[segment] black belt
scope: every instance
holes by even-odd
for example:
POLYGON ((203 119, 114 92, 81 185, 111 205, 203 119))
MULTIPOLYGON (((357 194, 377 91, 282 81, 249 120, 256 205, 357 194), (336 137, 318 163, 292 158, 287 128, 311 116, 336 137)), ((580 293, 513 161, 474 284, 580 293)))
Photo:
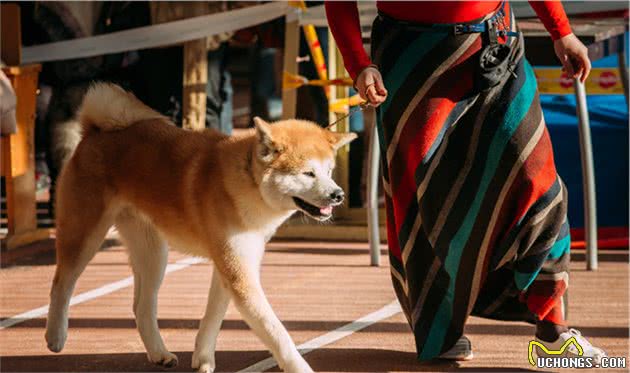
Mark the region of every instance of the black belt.
POLYGON ((458 35, 476 33, 483 33, 495 31, 497 36, 517 37, 519 33, 514 31, 508 30, 504 22, 505 14, 504 6, 506 1, 503 1, 498 11, 490 18, 480 23, 463 23, 441 24, 424 24, 396 19, 380 11, 378 13, 378 17, 382 20, 387 22, 394 23, 400 26, 414 31, 433 32, 444 32, 453 35, 458 35), (497 29, 497 25, 503 26, 503 29, 497 29))

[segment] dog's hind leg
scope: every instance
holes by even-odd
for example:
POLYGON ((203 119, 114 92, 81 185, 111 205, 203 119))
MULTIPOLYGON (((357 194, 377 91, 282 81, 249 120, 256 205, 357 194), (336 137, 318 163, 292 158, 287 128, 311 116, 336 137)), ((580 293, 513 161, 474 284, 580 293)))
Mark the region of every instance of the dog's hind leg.
POLYGON ((272 309, 263 291, 260 281, 260 261, 264 252, 264 238, 256 234, 246 234, 231 238, 225 253, 222 257, 214 258, 215 263, 229 289, 236 306, 244 319, 254 332, 270 350, 279 365, 285 372, 299 373, 308 373, 313 371, 298 351, 290 336, 272 309))
POLYGON ((166 243, 152 223, 130 211, 126 209, 116 219, 116 226, 130 254, 130 261, 134 276, 134 303, 133 308, 138 330, 151 362, 168 367, 175 367, 178 361, 176 356, 168 351, 159 332, 157 320, 157 301, 158 291, 164 276, 168 255, 168 248, 166 243))
POLYGON ((210 291, 209 292, 205 314, 200 323, 200 327, 195 342, 195 349, 192 358, 192 368, 197 369, 201 373, 209 373, 213 372, 216 366, 215 356, 216 340, 230 300, 230 295, 228 291, 222 283, 219 273, 215 268, 213 271, 213 277, 210 291))
POLYGON ((97 193, 75 193, 61 189, 58 201, 59 207, 56 222, 57 227, 56 248, 57 265, 50 294, 50 303, 47 320, 45 336, 48 348, 55 353, 63 349, 67 337, 68 321, 68 308, 76 282, 88 263, 94 256, 100 247, 108 230, 113 225, 113 216, 111 212, 105 210, 105 204, 97 193))

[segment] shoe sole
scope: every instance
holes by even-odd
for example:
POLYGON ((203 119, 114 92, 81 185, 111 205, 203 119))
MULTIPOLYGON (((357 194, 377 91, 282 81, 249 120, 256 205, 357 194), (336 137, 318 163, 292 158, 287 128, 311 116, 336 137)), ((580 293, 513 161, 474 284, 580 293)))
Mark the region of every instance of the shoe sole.
POLYGON ((471 351, 470 353, 465 355, 444 356, 440 356, 437 358, 441 360, 456 361, 469 361, 473 359, 475 354, 471 351))

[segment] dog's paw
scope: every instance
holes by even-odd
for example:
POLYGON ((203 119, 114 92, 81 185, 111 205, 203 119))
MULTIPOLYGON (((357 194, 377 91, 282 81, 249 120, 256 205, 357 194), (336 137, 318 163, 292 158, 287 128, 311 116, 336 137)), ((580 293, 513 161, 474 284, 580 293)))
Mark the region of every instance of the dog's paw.
POLYGON ((198 373, 213 373, 215 369, 215 368, 214 364, 206 363, 201 363, 197 370, 198 373))
POLYGON ((67 334, 62 332, 46 332, 45 338, 47 342, 47 346, 49 350, 56 353, 60 352, 63 348, 66 342, 67 334))
POLYGON ((300 358, 288 363, 284 368, 283 371, 286 373, 314 373, 314 372, 307 362, 300 356, 300 358))
POLYGON ((196 370, 200 373, 210 373, 214 372, 216 366, 215 361, 208 356, 204 354, 199 354, 195 351, 192 357, 192 369, 196 370))
POLYGON ((178 363, 178 359, 176 355, 167 351, 163 352, 154 356, 149 355, 149 361, 157 365, 167 368, 171 368, 176 367, 178 363))

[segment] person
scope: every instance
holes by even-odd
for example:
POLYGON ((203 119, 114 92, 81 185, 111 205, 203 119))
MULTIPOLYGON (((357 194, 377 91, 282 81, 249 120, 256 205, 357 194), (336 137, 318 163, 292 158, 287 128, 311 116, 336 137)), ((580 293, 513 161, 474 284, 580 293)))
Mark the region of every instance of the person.
MULTIPOLYGON (((439 358, 466 360, 473 357, 470 341, 462 334, 468 315, 504 320, 520 320, 536 323, 535 337, 549 349, 557 349, 574 336, 586 355, 600 360, 605 351, 591 345, 577 330, 567 328, 564 316, 568 279, 570 238, 567 217, 567 191, 555 168, 551 144, 542 113, 533 69, 525 59, 522 33, 518 33, 509 3, 500 1, 453 1, 395 2, 377 1, 378 15, 372 27, 371 58, 364 51, 356 2, 326 2, 326 12, 330 28, 359 94, 377 109, 377 124, 381 149, 387 220, 387 231, 392 280, 397 297, 414 333, 419 361, 439 358)), ((561 3, 554 1, 530 1, 531 5, 553 39, 555 52, 568 74, 584 83, 591 69, 586 47, 573 34, 561 3)), ((579 353, 570 347, 568 354, 579 353)))

